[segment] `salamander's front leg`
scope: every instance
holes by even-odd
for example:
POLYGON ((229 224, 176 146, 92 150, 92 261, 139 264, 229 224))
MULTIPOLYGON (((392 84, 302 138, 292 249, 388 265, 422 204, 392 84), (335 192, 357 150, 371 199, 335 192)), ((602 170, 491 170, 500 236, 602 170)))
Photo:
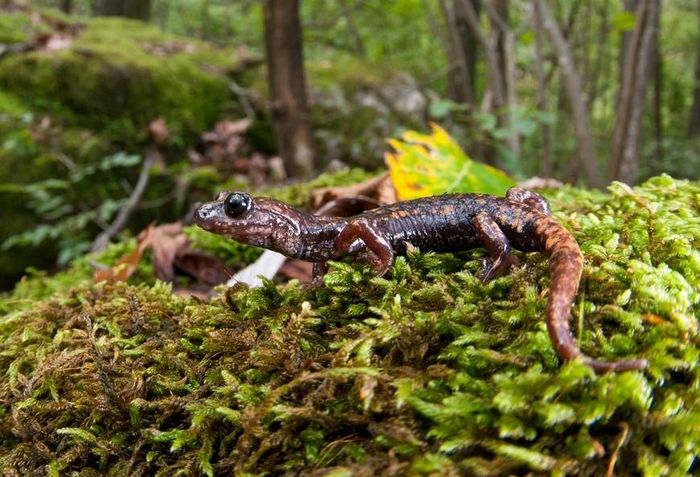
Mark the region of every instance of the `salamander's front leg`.
POLYGON ((308 287, 314 289, 320 287, 323 283, 323 279, 324 275, 328 272, 329 268, 326 262, 314 262, 312 270, 312 280, 308 287))
POLYGON ((389 270, 394 258, 394 252, 390 244, 381 234, 377 229, 367 222, 359 221, 354 221, 349 223, 345 227, 338 235, 336 239, 333 254, 334 258, 339 258, 348 254, 351 249, 353 244, 359 239, 364 243, 367 250, 371 252, 367 254, 368 260, 379 276, 383 275, 389 270))
POLYGON ((473 222, 480 240, 489 252, 492 260, 485 268, 481 278, 486 283, 499 274, 508 270, 511 266, 520 264, 518 260, 512 253, 510 243, 496 222, 489 216, 485 213, 479 213, 474 217, 473 222))
POLYGON ((551 210, 548 201, 541 195, 529 190, 517 187, 511 187, 506 193, 506 198, 512 201, 523 203, 537 210, 546 215, 551 215, 551 210))

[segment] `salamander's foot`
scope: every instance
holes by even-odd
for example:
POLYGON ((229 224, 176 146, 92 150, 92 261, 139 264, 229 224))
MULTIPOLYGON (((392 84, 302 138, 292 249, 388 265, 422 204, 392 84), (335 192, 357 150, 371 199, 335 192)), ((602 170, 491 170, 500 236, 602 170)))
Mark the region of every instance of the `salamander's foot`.
POLYGON ((334 258, 339 258, 348 254, 352 246, 358 239, 364 243, 365 253, 360 254, 375 270, 379 276, 383 275, 389 270, 394 259, 394 251, 390 244, 381 234, 381 233, 368 223, 360 221, 355 221, 348 224, 338 235, 336 239, 333 255, 334 258))
POLYGON ((520 262, 516 256, 509 252, 507 252, 498 256, 496 259, 485 259, 483 263, 485 267, 479 276, 484 283, 488 283, 489 281, 510 269, 511 266, 519 266, 520 262))
POLYGON ((492 259, 485 264, 485 268, 481 276, 482 281, 487 282, 501 273, 505 272, 513 265, 519 265, 519 261, 512 253, 510 245, 508 240, 498 225, 491 217, 484 213, 479 213, 474 217, 473 222, 481 241, 487 249, 491 258, 492 259))
POLYGON ((551 210, 548 201, 541 195, 529 190, 518 187, 511 187, 506 193, 506 198, 512 201, 522 203, 532 208, 537 210, 546 215, 551 215, 551 210))
POLYGON ((304 289, 310 290, 314 290, 318 288, 323 285, 323 278, 327 272, 328 272, 329 268, 326 262, 314 262, 312 270, 312 278, 311 282, 306 285, 304 289))

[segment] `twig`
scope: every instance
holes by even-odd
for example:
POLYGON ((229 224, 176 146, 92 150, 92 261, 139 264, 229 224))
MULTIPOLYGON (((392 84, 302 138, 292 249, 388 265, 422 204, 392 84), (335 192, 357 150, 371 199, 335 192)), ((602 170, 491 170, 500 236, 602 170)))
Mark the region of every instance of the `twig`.
POLYGON ((98 252, 104 250, 111 239, 123 229, 131 215, 138 205, 150 178, 151 169, 154 159, 154 154, 147 154, 144 159, 137 183, 127 201, 120 210, 115 219, 106 230, 99 234, 93 242, 91 248, 91 252, 98 252))
POLYGON ((605 476, 608 477, 614 477, 614 469, 617 462, 620 449, 625 445, 629 436, 630 429, 628 424, 624 420, 621 424, 621 432, 616 440, 615 448, 610 458, 605 476))
POLYGON ((256 113, 254 108, 249 98, 250 92, 242 86, 238 85, 234 80, 229 83, 229 88, 237 97, 241 105, 246 116, 250 119, 256 119, 256 113))

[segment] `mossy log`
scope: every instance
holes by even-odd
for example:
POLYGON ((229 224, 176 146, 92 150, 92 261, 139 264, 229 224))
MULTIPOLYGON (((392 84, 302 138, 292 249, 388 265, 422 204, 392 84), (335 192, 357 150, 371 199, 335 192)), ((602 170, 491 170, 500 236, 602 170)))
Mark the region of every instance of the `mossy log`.
MULTIPOLYGON (((75 284, 88 270, 80 262, 64 279, 29 278, 0 303, 0 365, 6 371, 0 380, 0 469, 4 475, 246 475, 612 475, 682 476, 698 472, 700 447, 700 341, 697 336, 700 296, 700 184, 660 176, 634 188, 615 183, 604 193, 565 188, 548 194, 557 217, 577 236, 587 263, 572 319, 574 333, 586 354, 605 359, 644 357, 651 363, 647 371, 597 375, 580 362, 561 363, 551 347, 543 319, 549 277, 545 257, 538 254, 522 256, 523 266, 485 285, 478 278, 483 251, 438 255, 413 252, 397 261, 387 278, 376 278, 367 266, 336 262, 321 289, 306 290, 294 283, 256 288, 234 287, 208 303, 174 296, 165 283, 75 284), (48 288, 59 291, 46 298, 48 288)), ((118 256, 112 249, 102 259, 118 256)))

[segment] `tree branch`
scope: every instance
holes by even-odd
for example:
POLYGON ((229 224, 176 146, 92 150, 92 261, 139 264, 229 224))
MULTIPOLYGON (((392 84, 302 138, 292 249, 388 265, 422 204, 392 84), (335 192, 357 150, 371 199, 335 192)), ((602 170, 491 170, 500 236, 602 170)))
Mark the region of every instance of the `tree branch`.
POLYGON ((111 239, 119 233, 125 226, 129 218, 138 205, 149 181, 151 169, 154 161, 154 154, 147 154, 143 162, 142 167, 136 185, 124 206, 119 211, 115 219, 106 230, 99 234, 93 242, 91 248, 91 252, 98 252, 104 250, 111 239))

